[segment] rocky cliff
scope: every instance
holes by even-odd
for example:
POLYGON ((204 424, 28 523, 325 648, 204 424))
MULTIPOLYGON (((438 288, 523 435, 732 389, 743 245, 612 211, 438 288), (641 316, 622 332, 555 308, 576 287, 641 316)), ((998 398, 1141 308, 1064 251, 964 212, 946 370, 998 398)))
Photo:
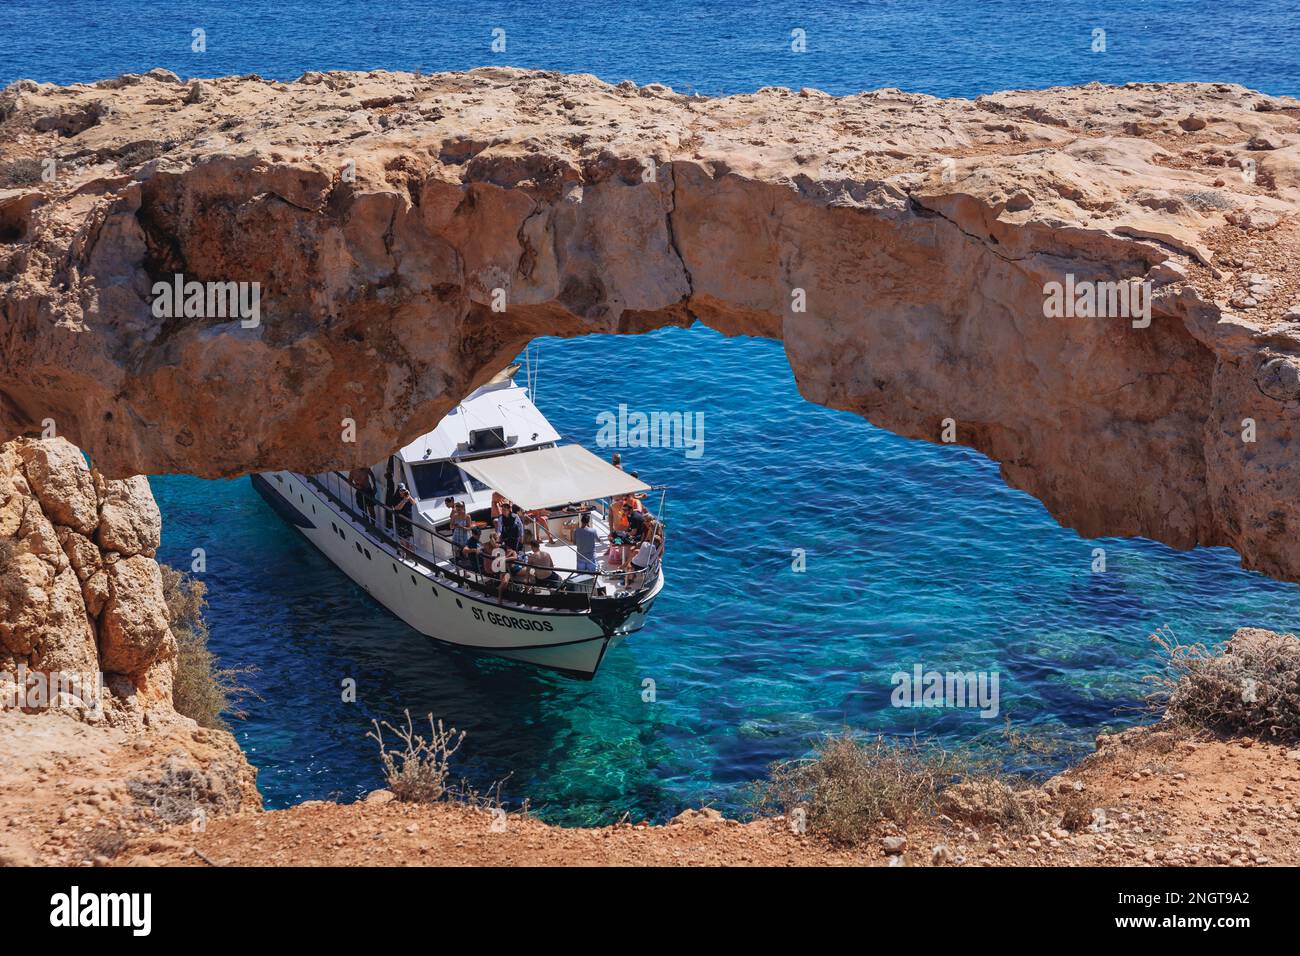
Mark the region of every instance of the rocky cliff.
POLYGON ((94 852, 88 843, 93 834, 142 832, 167 823, 191 823, 201 815, 261 807, 253 773, 230 733, 203 729, 175 711, 171 695, 178 655, 155 553, 159 545, 161 518, 145 478, 109 479, 88 468, 80 451, 63 439, 17 440, 0 445, 0 795, 0 862, 75 862, 94 852))
POLYGON ((0 436, 53 427, 88 450, 105 475, 176 471, 215 476, 288 466, 308 470, 377 460, 425 429, 535 336, 636 331, 698 319, 725 332, 781 337, 803 394, 908 436, 969 444, 1001 462, 1006 481, 1039 497, 1057 518, 1087 534, 1145 535, 1178 546, 1231 545, 1252 568, 1300 581, 1300 469, 1294 468, 1300 397, 1300 280, 1293 266, 1300 239, 1300 103, 1225 84, 1100 85, 949 100, 885 90, 845 97, 775 88, 716 100, 556 73, 484 68, 466 74, 310 73, 289 84, 248 77, 183 82, 163 71, 65 88, 22 81, 0 94, 0 345, 0 436), (160 292, 180 274, 186 283, 257 283, 257 313, 239 311, 236 295, 186 309, 160 292), (1052 284, 1115 283, 1101 317, 1052 310, 1052 284), (344 442, 344 419, 355 422, 356 442, 344 442), (1113 296, 1142 293, 1131 311, 1113 296))
POLYGON ((107 479, 88 468, 80 451, 63 439, 19 440, 0 445, 0 673, 15 674, 21 668, 34 673, 103 673, 119 700, 137 697, 144 710, 158 704, 169 710, 176 651, 155 553, 160 541, 161 517, 145 478, 107 479))

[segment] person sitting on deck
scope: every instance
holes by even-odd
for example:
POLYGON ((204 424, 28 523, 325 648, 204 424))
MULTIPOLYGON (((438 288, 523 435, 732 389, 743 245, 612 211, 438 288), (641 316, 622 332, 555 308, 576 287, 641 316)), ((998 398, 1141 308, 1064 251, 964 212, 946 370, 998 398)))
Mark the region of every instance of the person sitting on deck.
POLYGON ((585 510, 580 519, 580 525, 573 535, 573 539, 577 552, 577 570, 581 572, 595 573, 597 569, 595 558, 596 548, 599 536, 597 531, 591 527, 591 514, 585 510))
POLYGON ((518 556, 514 550, 505 546, 498 535, 493 533, 486 548, 487 553, 485 559, 489 564, 490 572, 498 577, 499 584, 498 591, 498 601, 504 602, 505 593, 510 584, 512 564, 518 556))
POLYGON ((527 559, 528 567, 528 576, 531 583, 535 585, 542 582, 546 582, 555 577, 553 569, 554 561, 550 554, 542 549, 538 540, 534 539, 530 543, 530 552, 527 559))
POLYGON ((645 511, 630 506, 626 511, 628 526, 628 532, 633 539, 638 542, 645 537, 648 524, 653 522, 653 518, 645 511))
POLYGON ((476 572, 482 572, 481 558, 482 554, 482 544, 479 537, 471 534, 463 546, 459 548, 458 554, 463 565, 476 572))
POLYGON ((557 539, 549 527, 549 512, 544 508, 526 512, 522 515, 529 522, 536 531, 545 535, 550 543, 557 543, 557 539))
POLYGON ((648 569, 662 556, 661 549, 662 539, 647 534, 634 556, 632 555, 626 565, 623 585, 624 589, 631 589, 634 578, 638 587, 644 585, 648 569))

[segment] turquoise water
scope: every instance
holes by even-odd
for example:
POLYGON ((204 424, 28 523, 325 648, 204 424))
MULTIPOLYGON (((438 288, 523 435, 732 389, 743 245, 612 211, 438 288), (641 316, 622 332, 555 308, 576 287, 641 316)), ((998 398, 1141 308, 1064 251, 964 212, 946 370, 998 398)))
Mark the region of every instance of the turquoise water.
MULTIPOLYGON (((705 801, 733 811, 770 761, 802 755, 818 735, 841 727, 997 743, 1004 724, 1052 734, 1062 749, 1033 763, 1006 749, 1009 766, 1041 772, 1087 747, 1098 728, 1140 720, 1142 676, 1156 665, 1148 634, 1164 626, 1185 640, 1222 640, 1240 625, 1295 629, 1300 591, 1238 569, 1235 554, 1213 548, 1182 554, 1144 540, 1086 540, 1058 527, 1035 500, 1001 485, 994 465, 970 450, 909 442, 799 398, 779 344, 674 328, 645 336, 541 342, 540 406, 567 437, 594 447, 598 413, 619 407, 705 414, 705 453, 694 461, 680 449, 628 449, 627 465, 670 487, 669 583, 645 630, 608 656, 597 679, 587 684, 435 647, 375 605, 271 513, 245 480, 153 479, 164 517, 163 560, 187 568, 193 547, 207 550, 212 645, 226 663, 258 665, 248 719, 236 725, 270 807, 329 796, 348 798, 382 785, 373 744, 363 737, 372 719, 430 712, 469 732, 460 768, 477 787, 509 775, 504 792, 563 824, 663 817, 705 801), (941 671, 998 671, 1002 713, 986 721, 970 710, 907 710, 890 707, 891 674, 918 665, 941 671), (1090 573, 1095 547, 1107 549, 1107 573, 1090 573), (357 681, 358 702, 343 702, 342 682, 357 681), (794 549, 805 552, 806 571, 791 569, 794 549)), ((308 69, 458 69, 500 63, 580 71, 713 93, 805 84, 840 93, 888 85, 944 95, 1088 81, 1225 79, 1275 93, 1300 93, 1300 20, 1286 3, 1109 2, 977 0, 796 4, 585 3, 365 4, 332 0, 226 3, 64 2, 54 24, 46 3, 8 0, 0 40, 0 83, 22 76, 64 83, 162 66, 186 76, 252 72, 289 79, 308 69), (790 53, 790 30, 807 30, 808 53, 790 53), (508 31, 505 55, 488 51, 493 27, 508 31), (208 52, 190 53, 191 30, 207 30, 208 52), (1105 54, 1088 52, 1095 28, 1108 30, 1105 54)))
POLYGON ((371 718, 430 712, 468 731, 464 770, 479 786, 512 773, 506 795, 527 796, 546 816, 563 823, 664 816, 701 801, 739 810, 743 787, 773 760, 801 755, 818 733, 843 727, 964 739, 999 736, 1005 723, 1052 734, 1062 752, 1025 769, 1043 769, 1088 745, 1099 728, 1138 719, 1143 677, 1154 666, 1150 632, 1167 626, 1184 639, 1224 639, 1238 625, 1294 628, 1300 616, 1300 590, 1241 570, 1230 550, 1180 552, 1143 540, 1086 540, 1058 527, 1033 498, 1002 486, 994 464, 971 450, 902 440, 854 416, 802 402, 779 343, 723 337, 702 327, 632 336, 540 341, 539 404, 566 438, 596 447, 597 414, 635 397, 635 408, 704 413, 704 454, 694 461, 681 449, 625 449, 625 466, 669 487, 669 585, 653 609, 649 626, 609 655, 590 684, 434 647, 383 611, 270 512, 246 480, 218 483, 176 476, 152 481, 165 517, 163 559, 187 566, 192 547, 207 549, 213 643, 228 661, 258 663, 256 686, 265 698, 238 729, 272 806, 334 794, 350 796, 380 785, 373 745, 362 738, 371 718), (994 721, 972 711, 895 709, 890 675, 918 664, 941 671, 999 671, 1002 713, 994 721), (341 681, 357 679, 359 702, 342 703, 341 681), (636 369, 635 384, 610 381, 608 368, 636 369), (1107 549, 1107 573, 1091 573, 1094 547, 1107 549), (795 548, 805 551, 806 572, 792 570, 795 548), (642 701, 645 679, 653 680, 656 702, 642 701))

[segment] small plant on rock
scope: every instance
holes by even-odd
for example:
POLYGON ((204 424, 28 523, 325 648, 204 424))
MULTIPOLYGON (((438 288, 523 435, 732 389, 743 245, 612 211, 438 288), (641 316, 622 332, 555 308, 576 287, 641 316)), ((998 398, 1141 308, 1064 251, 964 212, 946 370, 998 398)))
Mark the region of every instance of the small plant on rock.
POLYGON ((378 744, 388 788, 399 801, 426 803, 438 802, 449 795, 447 783, 450 773, 450 762, 466 735, 454 728, 445 729, 441 720, 434 721, 432 714, 427 715, 431 735, 427 738, 415 733, 410 711, 405 710, 405 726, 396 727, 387 722, 372 721, 373 730, 366 734, 378 744), (385 740, 385 730, 396 736, 398 747, 389 750, 385 740))

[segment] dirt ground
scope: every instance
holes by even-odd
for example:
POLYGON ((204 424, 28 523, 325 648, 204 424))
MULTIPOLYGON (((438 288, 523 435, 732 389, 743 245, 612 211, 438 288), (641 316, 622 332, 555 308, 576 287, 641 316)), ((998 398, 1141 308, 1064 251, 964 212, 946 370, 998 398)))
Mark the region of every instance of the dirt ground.
POLYGON ((719 866, 951 865, 955 866, 1206 865, 1256 866, 1300 864, 1300 750, 1255 741, 1196 738, 1158 725, 1099 739, 1098 752, 1028 795, 1040 810, 1033 827, 1009 828, 939 816, 902 828, 885 826, 856 848, 836 848, 778 818, 742 823, 707 809, 686 811, 668 824, 575 829, 554 827, 517 813, 507 815, 450 804, 405 804, 381 790, 354 804, 310 802, 285 810, 262 812, 229 736, 197 729, 186 722, 143 730, 90 725, 55 714, 34 716, 0 712, 0 863, 27 865, 197 866, 536 865, 719 866), (185 768, 204 771, 197 786, 185 768), (175 808, 159 794, 183 797, 175 808))
POLYGON ((866 865, 1065 866, 1096 865, 1295 865, 1300 863, 1300 752, 1252 741, 1194 740, 1160 730, 1144 729, 1114 738, 1073 771, 1054 779, 1041 793, 1045 823, 1028 831, 964 824, 941 817, 904 830, 883 830, 863 846, 849 851, 832 847, 810 835, 797 834, 780 818, 744 823, 723 818, 713 810, 687 811, 668 825, 562 829, 521 817, 448 805, 420 806, 386 800, 386 791, 350 806, 315 802, 281 811, 243 814, 212 820, 202 834, 179 828, 137 839, 113 861, 115 865, 619 865, 640 866, 715 865, 806 866, 866 865), (1059 827, 1059 818, 1070 806, 1084 808, 1088 822, 1073 831, 1059 827), (887 836, 905 837, 902 853, 886 852, 887 836))

